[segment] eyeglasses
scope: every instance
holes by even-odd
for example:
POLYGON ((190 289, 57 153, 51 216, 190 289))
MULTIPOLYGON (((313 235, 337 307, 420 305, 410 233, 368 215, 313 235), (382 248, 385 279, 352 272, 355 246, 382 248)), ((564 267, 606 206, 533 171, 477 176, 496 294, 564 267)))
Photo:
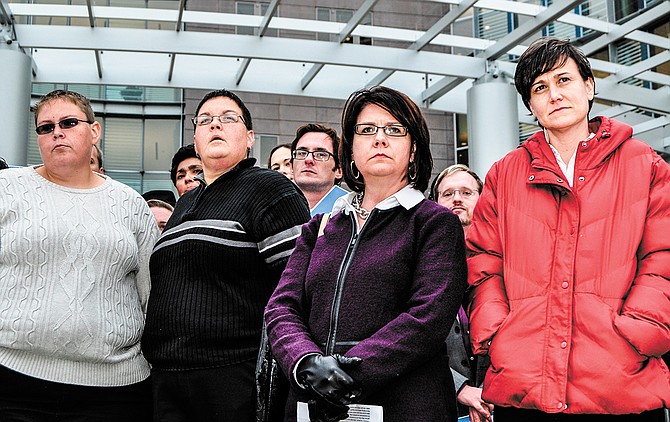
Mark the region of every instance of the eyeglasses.
POLYGON ((399 124, 395 124, 383 126, 378 126, 371 124, 356 124, 354 128, 355 133, 359 135, 369 136, 377 134, 378 129, 383 129, 384 133, 388 136, 393 137, 401 137, 407 135, 407 128, 404 126, 399 124))
POLYGON ((456 189, 452 190, 446 190, 440 194, 439 195, 447 200, 452 200, 454 199, 457 192, 465 199, 473 198, 479 192, 466 189, 456 189))
POLYGON ((236 123, 241 120, 244 124, 245 123, 244 119, 240 116, 236 114, 232 113, 228 113, 223 115, 203 115, 195 116, 191 119, 194 124, 198 126, 203 126, 211 124, 216 117, 222 124, 229 124, 236 123))
POLYGON ((333 154, 327 151, 319 150, 314 151, 310 151, 303 149, 298 149, 294 151, 292 155, 294 159, 301 160, 306 160, 309 155, 312 154, 314 160, 323 162, 328 161, 333 154))
MULTIPOLYGON (((72 117, 61 120, 57 124, 61 130, 70 129, 75 127, 81 122, 91 124, 94 122, 92 121, 83 120, 76 118, 72 117)), ((39 135, 45 135, 51 133, 55 130, 56 123, 47 123, 36 127, 35 131, 39 135)))

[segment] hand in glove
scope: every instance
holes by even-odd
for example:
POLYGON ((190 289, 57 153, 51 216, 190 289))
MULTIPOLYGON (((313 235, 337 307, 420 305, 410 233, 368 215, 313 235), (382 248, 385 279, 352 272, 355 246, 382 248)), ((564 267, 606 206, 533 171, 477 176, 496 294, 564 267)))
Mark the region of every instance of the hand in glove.
POLYGON ((300 383, 311 391, 317 397, 322 398, 333 404, 347 405, 351 403, 353 399, 361 393, 359 384, 349 376, 342 368, 360 363, 361 359, 356 357, 351 358, 338 355, 328 356, 315 354, 307 356, 301 361, 297 370, 297 378, 300 383))
POLYGON ((309 388, 314 398, 308 402, 309 408, 310 420, 314 422, 335 422, 348 417, 348 406, 361 392, 360 386, 342 368, 360 363, 361 359, 356 357, 351 358, 338 355, 329 356, 317 355, 310 355, 303 359, 297 371, 298 378, 302 384, 309 388))

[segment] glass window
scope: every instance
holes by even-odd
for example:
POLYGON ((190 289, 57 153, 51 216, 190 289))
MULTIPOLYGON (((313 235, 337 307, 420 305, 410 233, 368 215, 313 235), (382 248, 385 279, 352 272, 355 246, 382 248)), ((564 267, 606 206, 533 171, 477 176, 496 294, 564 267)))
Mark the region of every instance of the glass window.
POLYGON ((469 146, 468 139, 467 114, 455 114, 456 137, 455 144, 455 149, 456 163, 461 164, 469 165, 469 146))
POLYGON ((142 167, 143 119, 129 118, 108 117, 104 120, 103 131, 103 135, 105 158, 105 167, 110 169, 132 171, 139 173, 142 167))
MULTIPOLYGON (((248 2, 236 2, 236 14, 264 16, 270 4, 263 4, 248 2)), ((236 27, 236 34, 249 35, 258 35, 258 28, 246 27, 236 27)), ((270 36, 277 37, 277 29, 267 29, 264 36, 270 36)))
POLYGON ((143 150, 144 156, 144 164, 143 169, 146 171, 161 171, 166 172, 169 181, 169 169, 172 157, 179 147, 179 142, 181 131, 181 121, 173 119, 148 119, 144 121, 144 146, 143 150))
POLYGON ((271 151, 274 147, 278 145, 278 137, 271 135, 256 135, 256 140, 251 152, 251 155, 257 159, 257 166, 265 167, 271 151))
MULTIPOLYGON (((320 21, 325 21, 343 23, 348 23, 353 16, 354 10, 336 9, 322 8, 316 7, 316 19, 320 21)), ((368 37, 360 37, 350 36, 343 42, 348 43, 352 43, 368 45, 372 45, 372 39, 368 37)), ((335 34, 317 33, 317 40, 322 41, 336 41, 337 37, 335 34)), ((360 22, 361 25, 372 25, 372 14, 368 13, 360 22)))

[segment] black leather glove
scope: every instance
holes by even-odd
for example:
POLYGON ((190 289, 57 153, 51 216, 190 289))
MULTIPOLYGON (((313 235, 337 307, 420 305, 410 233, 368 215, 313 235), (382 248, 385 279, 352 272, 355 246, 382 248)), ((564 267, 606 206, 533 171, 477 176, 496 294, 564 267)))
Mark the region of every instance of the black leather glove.
POLYGON ((361 394, 361 389, 358 383, 349 376, 342 368, 360 363, 361 359, 356 357, 346 357, 338 355, 326 356, 314 354, 306 357, 301 361, 297 370, 297 375, 298 381, 310 390, 315 398, 322 399, 329 403, 336 405, 348 405, 354 399, 361 394))

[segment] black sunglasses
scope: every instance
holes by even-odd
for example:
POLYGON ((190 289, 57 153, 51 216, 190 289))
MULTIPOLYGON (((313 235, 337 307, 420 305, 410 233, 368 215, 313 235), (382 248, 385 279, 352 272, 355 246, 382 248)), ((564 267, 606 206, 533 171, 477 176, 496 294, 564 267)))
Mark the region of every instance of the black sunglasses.
MULTIPOLYGON (((70 129, 75 127, 81 122, 92 124, 93 121, 82 120, 77 118, 71 117, 73 118, 67 118, 62 120, 57 123, 61 129, 70 129)), ((56 124, 54 123, 48 123, 36 127, 35 131, 39 135, 45 135, 53 132, 55 128, 56 124)))

